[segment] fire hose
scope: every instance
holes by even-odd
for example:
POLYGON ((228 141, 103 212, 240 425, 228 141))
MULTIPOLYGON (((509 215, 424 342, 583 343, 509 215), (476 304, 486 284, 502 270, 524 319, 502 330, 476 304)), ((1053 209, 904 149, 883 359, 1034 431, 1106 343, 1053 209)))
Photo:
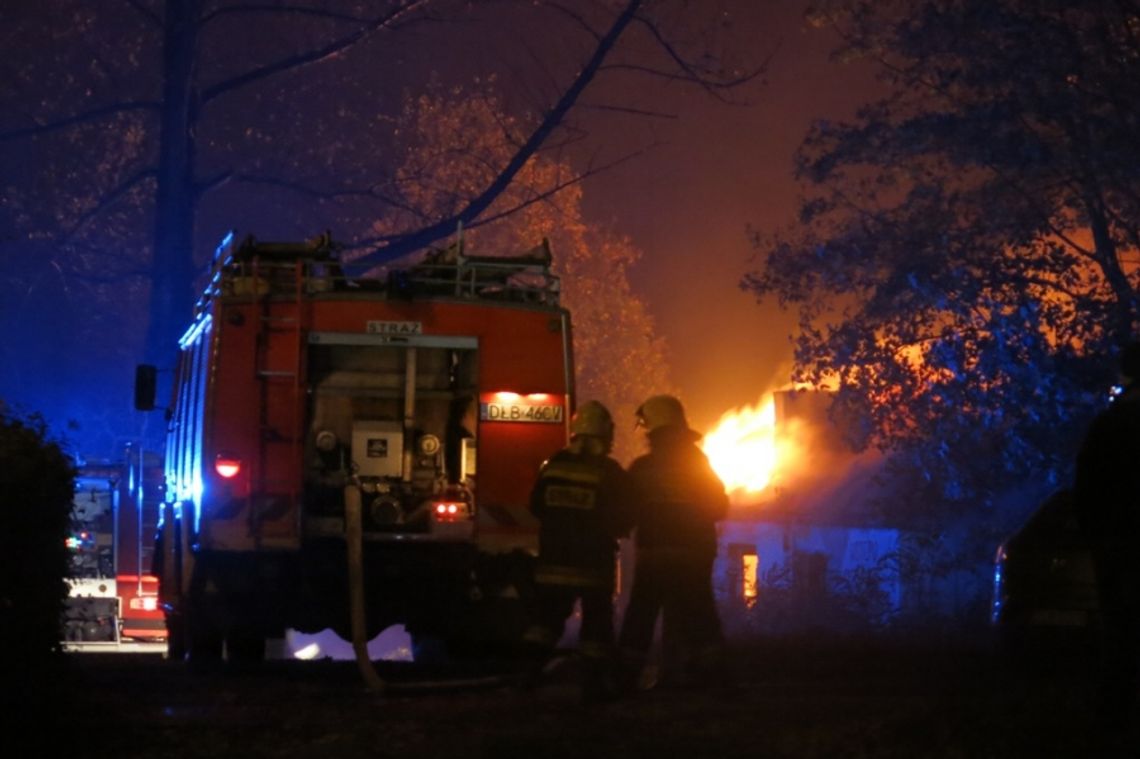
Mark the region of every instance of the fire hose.
POLYGON ((393 686, 380 677, 368 653, 363 557, 362 496, 358 486, 353 480, 344 489, 346 539, 350 602, 350 616, 352 645, 358 668, 368 689, 382 693, 395 689, 408 692, 495 687, 509 683, 512 678, 504 676, 493 676, 412 683, 403 683, 397 686, 393 686))
POLYGON ((345 522, 350 600, 350 616, 352 644, 358 667, 368 689, 382 692, 385 688, 385 682, 378 674, 370 658, 367 647, 366 618, 363 567, 363 553, 362 502, 361 491, 354 481, 345 486, 345 522))

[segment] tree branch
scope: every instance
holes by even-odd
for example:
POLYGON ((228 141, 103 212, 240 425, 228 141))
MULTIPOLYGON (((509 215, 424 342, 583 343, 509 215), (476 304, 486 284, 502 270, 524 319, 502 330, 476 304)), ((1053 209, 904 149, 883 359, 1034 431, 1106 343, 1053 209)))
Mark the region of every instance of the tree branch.
MULTIPOLYGON (((683 76, 672 75, 649 68, 642 69, 647 73, 690 82, 699 86, 707 92, 723 102, 729 102, 718 91, 738 86, 758 77, 766 70, 772 58, 772 53, 752 71, 731 79, 714 78, 702 73, 695 66, 685 59, 663 35, 657 25, 639 16, 638 21, 649 30, 651 35, 666 54, 683 73, 683 76)), ((640 67, 625 65, 614 68, 638 68, 640 67)))
POLYGON ((200 101, 203 106, 222 95, 245 86, 282 73, 339 56, 362 40, 376 32, 386 28, 431 0, 407 0, 403 4, 364 27, 323 47, 298 55, 289 57, 246 72, 240 75, 218 83, 204 90, 200 101))
POLYGON ((356 198, 377 201, 385 205, 405 211, 426 222, 428 218, 424 213, 398 198, 379 192, 375 185, 364 190, 349 189, 329 191, 321 190, 296 182, 276 176, 236 173, 226 173, 213 178, 199 188, 201 194, 231 183, 242 183, 257 184, 279 188, 314 199, 335 201, 348 198, 356 198))
POLYGON ((680 117, 675 113, 654 111, 623 106, 600 104, 581 104, 579 107, 583 110, 588 110, 603 111, 621 113, 644 117, 661 119, 674 120, 680 117))
POLYGON ((726 103, 732 102, 715 90, 727 89, 745 83, 764 72, 761 68, 751 73, 730 81, 721 82, 701 77, 696 77, 686 73, 678 73, 666 71, 642 64, 623 63, 607 64, 602 70, 607 71, 630 71, 672 81, 696 84, 720 101, 726 103))
POLYGON ((220 7, 202 17, 201 23, 204 26, 225 16, 245 14, 287 14, 309 16, 340 21, 347 21, 357 23, 368 23, 372 19, 308 6, 292 5, 271 5, 246 4, 220 7))
POLYGON ((629 0, 608 31, 600 40, 592 56, 560 99, 548 112, 520 149, 481 193, 470 201, 460 212, 410 234, 401 236, 349 263, 354 266, 370 267, 420 249, 454 232, 459 224, 469 227, 510 184, 528 160, 532 157, 575 104, 582 93, 594 77, 619 38, 634 18, 644 0, 629 0))
POLYGON ((158 111, 158 103, 149 101, 138 101, 118 103, 87 111, 56 121, 18 129, 8 132, 0 133, 0 142, 10 141, 23 138, 39 136, 97 119, 121 113, 128 113, 136 111, 158 111))
POLYGON ((106 194, 93 208, 82 214, 76 222, 62 239, 69 244, 82 230, 89 222, 128 193, 137 184, 147 178, 156 176, 157 172, 154 168, 147 168, 133 175, 106 194))
MULTIPOLYGON (((557 182, 523 201, 492 215, 475 220, 469 225, 465 225, 465 229, 475 229, 510 216, 535 204, 548 200, 567 188, 644 154, 645 150, 637 150, 598 167, 592 167, 567 179, 557 182)), ((358 240, 347 248, 347 250, 357 250, 393 240, 399 240, 402 235, 386 235, 358 240)), ((359 263, 360 258, 347 263, 354 265, 359 263)), ((422 213, 414 212, 423 217, 422 213)))
POLYGON ((150 9, 143 6, 139 0, 126 0, 127 4, 133 8, 157 29, 162 29, 162 22, 160 17, 150 9))
POLYGON ((470 229, 485 225, 509 216, 532 205, 549 199, 568 187, 575 185, 593 176, 613 168, 640 155, 646 151, 638 150, 599 167, 589 169, 584 172, 580 172, 569 178, 558 182, 532 197, 498 213, 480 219, 465 228, 470 229))
POLYGON ((555 9, 570 18, 588 34, 600 43, 602 39, 602 35, 587 22, 584 17, 560 3, 553 2, 546 4, 550 7, 555 9))

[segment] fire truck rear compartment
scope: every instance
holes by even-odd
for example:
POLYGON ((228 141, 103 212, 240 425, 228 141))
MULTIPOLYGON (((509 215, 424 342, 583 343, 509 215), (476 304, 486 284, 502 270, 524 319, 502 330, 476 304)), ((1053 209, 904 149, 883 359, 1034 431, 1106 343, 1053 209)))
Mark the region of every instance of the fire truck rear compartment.
POLYGON ((357 648, 362 617, 370 635, 402 622, 414 636, 437 635, 452 643, 478 638, 477 628, 508 630, 514 639, 538 534, 526 507, 530 482, 545 456, 565 442, 573 385, 569 316, 559 304, 559 288, 545 243, 539 255, 484 259, 467 256, 461 248, 431 254, 387 282, 334 276, 337 249, 326 235, 303 244, 268 243, 226 236, 215 255, 213 273, 180 346, 166 445, 167 491, 159 561, 172 655, 214 659, 225 649, 239 658, 253 658, 282 627, 350 633, 357 648))
POLYGON ((344 487, 355 482, 362 492, 365 531, 376 533, 432 533, 434 504, 443 500, 467 512, 449 515, 470 520, 474 501, 474 455, 477 388, 475 384, 476 351, 472 349, 407 346, 365 346, 350 344, 313 344, 309 350, 309 415, 305 439, 304 490, 304 534, 309 537, 343 533, 344 487))

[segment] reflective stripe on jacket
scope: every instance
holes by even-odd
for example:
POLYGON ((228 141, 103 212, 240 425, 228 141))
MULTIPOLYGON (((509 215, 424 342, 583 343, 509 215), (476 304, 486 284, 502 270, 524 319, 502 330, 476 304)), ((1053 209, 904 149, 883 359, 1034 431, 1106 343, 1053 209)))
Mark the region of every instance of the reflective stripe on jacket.
POLYGON ((531 494, 530 511, 539 521, 539 557, 536 580, 550 584, 592 585, 601 582, 612 582, 614 558, 617 548, 616 539, 629 532, 629 503, 631 496, 628 474, 610 457, 574 452, 563 448, 543 465, 531 494))

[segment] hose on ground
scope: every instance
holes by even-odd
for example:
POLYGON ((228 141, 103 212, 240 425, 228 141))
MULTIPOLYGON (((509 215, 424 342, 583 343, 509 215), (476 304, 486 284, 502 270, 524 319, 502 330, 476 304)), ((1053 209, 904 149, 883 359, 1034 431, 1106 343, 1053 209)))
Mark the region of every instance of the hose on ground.
POLYGON ((374 667, 367 650, 366 615, 363 568, 362 498, 360 490, 355 483, 348 483, 344 492, 346 537, 350 602, 350 617, 353 648, 357 664, 366 685, 371 690, 383 692, 387 686, 374 667))

